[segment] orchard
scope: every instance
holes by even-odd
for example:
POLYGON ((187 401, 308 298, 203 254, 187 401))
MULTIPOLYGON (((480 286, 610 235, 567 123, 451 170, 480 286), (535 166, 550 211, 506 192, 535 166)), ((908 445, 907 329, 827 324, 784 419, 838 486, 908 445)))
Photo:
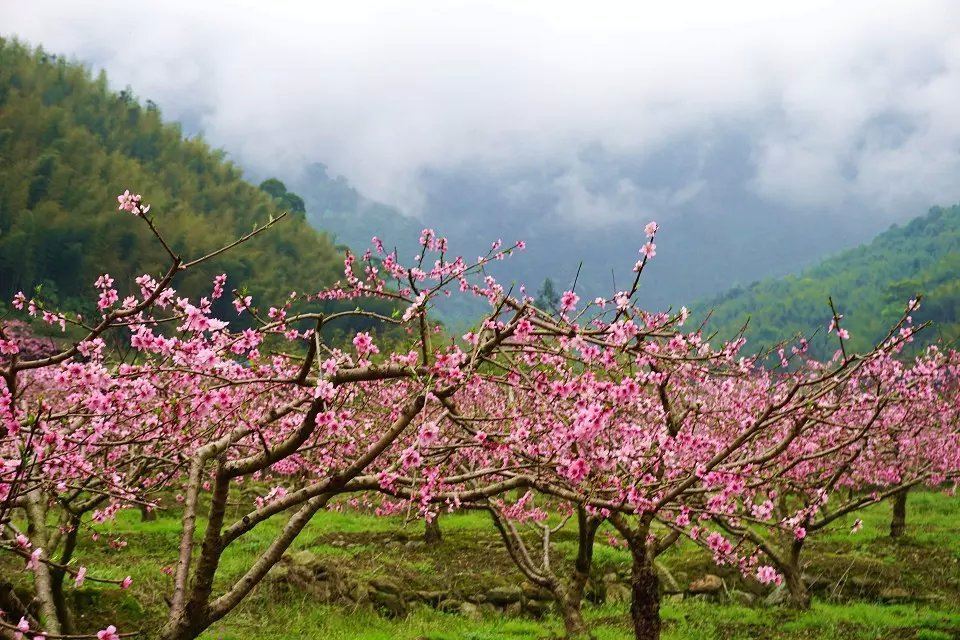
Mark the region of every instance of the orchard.
POLYGON ((377 239, 363 256, 347 253, 339 282, 278 300, 256 300, 218 275, 204 298, 187 299, 176 292, 178 279, 282 223, 278 217, 206 256, 180 256, 163 235, 162 217, 129 190, 120 196, 116 225, 146 225, 168 262, 128 283, 105 273, 91 286, 95 317, 55 307, 38 294, 19 293, 0 324, 0 551, 18 576, 0 578, 0 638, 194 639, 236 610, 262 584, 318 513, 334 507, 442 523, 448 513, 483 511, 522 578, 549 593, 567 637, 591 636, 582 609, 598 537, 608 535, 630 552, 630 627, 637 640, 660 638, 663 579, 657 558, 670 550, 705 548, 718 566, 734 567, 744 580, 787 590, 789 607, 808 608, 812 600, 803 573, 805 547, 824 532, 880 502, 903 503, 912 489, 951 493, 960 468, 960 356, 947 345, 908 349, 924 326, 912 320, 922 301, 903 300, 903 315, 871 351, 852 352, 842 316, 834 308, 823 324, 837 350, 829 360, 815 359, 800 336, 759 354, 743 353, 743 339, 719 342, 685 310, 649 313, 637 303, 644 269, 656 256, 657 224, 647 224, 631 287, 591 301, 564 290, 557 309, 542 309, 523 288, 500 283, 488 269, 524 250, 524 243, 494 242, 486 256, 462 258, 433 230, 422 231, 419 254, 408 263, 377 239), (125 542, 98 533, 123 510, 176 511, 178 553, 156 568, 169 574, 166 618, 155 628, 125 628, 107 612, 79 622, 68 592, 87 583, 136 594, 132 578, 109 578, 82 554, 86 540, 113 547, 122 565, 125 542), (453 297, 482 301, 487 312, 470 332, 452 337, 434 318, 435 305, 453 297), (280 524, 236 578, 220 561, 267 521, 280 524), (553 537, 562 525, 576 528, 576 558, 571 570, 550 564, 553 537), (35 338, 29 326, 49 327, 57 338, 35 338), (213 313, 230 299, 232 313, 213 313))

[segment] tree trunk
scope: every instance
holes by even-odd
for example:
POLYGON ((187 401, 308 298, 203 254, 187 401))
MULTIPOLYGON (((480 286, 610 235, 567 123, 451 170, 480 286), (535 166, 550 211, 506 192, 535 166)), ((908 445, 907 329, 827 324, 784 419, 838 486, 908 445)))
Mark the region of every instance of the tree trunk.
POLYGON ((158 636, 160 640, 194 640, 209 626, 209 622, 196 620, 191 624, 188 618, 196 617, 186 613, 179 620, 173 621, 169 621, 163 628, 158 636))
MULTIPOLYGON (((44 562, 40 561, 34 570, 33 582, 35 589, 35 595, 39 610, 39 621, 43 630, 54 635, 60 635, 62 630, 53 590, 53 581, 49 565, 44 562)), ((35 549, 48 549, 46 514, 42 502, 42 497, 39 488, 35 488, 26 493, 26 511, 28 523, 28 535, 35 549)))
POLYGON ((590 517, 582 506, 577 506, 578 540, 578 550, 573 572, 567 588, 562 593, 558 594, 557 602, 563 614, 566 638, 592 638, 588 627, 582 615, 582 602, 592 568, 592 557, 596 533, 603 520, 599 518, 590 517))
POLYGON ((439 513, 431 519, 425 521, 425 527, 423 539, 425 544, 430 545, 434 545, 439 544, 442 540, 442 535, 439 523, 439 513))
POLYGON ((906 525, 906 511, 908 490, 904 489, 893 496, 893 510, 890 528, 890 537, 895 539, 904 536, 906 525))
POLYGON ((783 568, 784 577, 789 595, 789 603, 792 608, 801 609, 808 609, 811 603, 810 596, 805 582, 803 578, 800 562, 800 556, 803 546, 803 540, 794 540, 791 547, 790 554, 787 566, 783 568))
POLYGON ((638 536, 634 539, 629 541, 632 557, 632 571, 631 580, 632 584, 631 615, 636 640, 659 640, 661 631, 659 579, 645 540, 645 536, 638 536))
POLYGON ((141 514, 141 522, 151 522, 157 520, 157 515, 155 510, 151 509, 144 505, 140 505, 139 509, 141 514))
POLYGON ((810 597, 806 585, 800 572, 792 570, 784 571, 784 576, 789 595, 789 603, 792 608, 801 609, 808 609, 810 606, 810 597))
POLYGON ((76 627, 72 611, 67 601, 63 586, 64 572, 59 569, 53 569, 51 577, 51 586, 52 596, 57 613, 58 618, 61 624, 61 633, 69 635, 76 634, 76 627))
MULTIPOLYGON (((65 569, 59 567, 51 568, 52 594, 61 625, 61 632, 68 635, 73 635, 77 634, 75 619, 64 589, 64 581, 68 575, 65 569)), ((63 549, 59 558, 59 564, 66 566, 71 562, 76 548, 82 517, 78 514, 73 514, 69 521, 68 527, 62 538, 63 544, 63 549)), ((51 547, 56 547, 55 542, 51 547)))
POLYGON ((582 598, 576 594, 571 594, 567 596, 561 596, 556 599, 561 611, 564 623, 565 637, 571 640, 585 638, 590 638, 589 629, 583 617, 581 608, 582 598))

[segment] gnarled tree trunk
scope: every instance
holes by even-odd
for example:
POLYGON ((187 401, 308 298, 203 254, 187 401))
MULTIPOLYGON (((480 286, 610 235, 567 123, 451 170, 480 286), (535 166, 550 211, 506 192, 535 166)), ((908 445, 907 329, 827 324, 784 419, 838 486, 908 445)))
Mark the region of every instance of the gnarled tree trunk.
POLYGON ((541 535, 540 561, 534 560, 535 556, 513 524, 492 505, 487 505, 488 510, 510 556, 523 575, 534 584, 550 592, 557 610, 564 623, 565 637, 570 639, 591 638, 589 628, 582 614, 582 603, 592 566, 592 556, 595 537, 603 518, 588 515, 581 505, 577 505, 578 549, 573 572, 566 580, 551 569, 551 536, 564 526, 566 519, 554 528, 540 523, 541 535))
MULTIPOLYGON (((631 552, 632 561, 631 574, 631 620, 636 640, 659 640, 662 626, 660 615, 660 583, 654 561, 658 552, 658 543, 648 541, 653 514, 644 514, 638 520, 637 526, 631 526, 623 516, 617 515, 610 518, 611 522, 626 541, 631 552)), ((669 542, 663 542, 667 547, 677 538, 672 536, 669 542)))
POLYGON ((632 557, 631 582, 631 616, 636 640, 659 640, 661 631, 660 606, 660 590, 659 579, 644 537, 628 541, 632 557))
POLYGON ((809 591, 803 577, 800 561, 800 557, 803 546, 805 540, 799 539, 792 542, 788 558, 781 568, 789 595, 789 603, 791 607, 799 609, 808 609, 811 603, 809 591))
POLYGON ((569 594, 559 597, 557 601, 563 617, 565 637, 571 640, 591 637, 589 628, 582 614, 582 591, 579 595, 573 594, 569 594))
POLYGON ((563 615, 566 637, 571 638, 590 637, 589 629, 582 615, 582 603, 586 586, 589 580, 592 567, 592 557, 596 533, 603 519, 589 517, 582 506, 578 506, 577 510, 578 526, 578 552, 570 582, 563 597, 557 600, 563 615))

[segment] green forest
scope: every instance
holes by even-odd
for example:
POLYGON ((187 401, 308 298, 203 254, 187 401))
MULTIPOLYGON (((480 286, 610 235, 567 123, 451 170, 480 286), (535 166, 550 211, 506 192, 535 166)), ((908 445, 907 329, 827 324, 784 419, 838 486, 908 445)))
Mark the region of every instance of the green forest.
POLYGON ((756 282, 746 287, 737 287, 714 299, 696 305, 701 317, 711 312, 709 327, 723 337, 734 335, 749 319, 746 335, 749 349, 762 349, 798 333, 810 336, 819 331, 810 344, 819 356, 831 354, 837 347, 836 336, 824 337, 832 315, 827 298, 832 297, 838 312, 843 314, 842 326, 851 333, 850 346, 857 350, 866 350, 882 339, 901 316, 909 300, 922 294, 922 306, 913 318, 916 323, 930 321, 932 325, 917 337, 917 346, 941 339, 953 341, 960 333, 960 211, 959 205, 947 208, 935 207, 926 215, 901 226, 895 225, 869 243, 824 260, 816 266, 796 275, 756 282))
MULTIPOLYGON (((214 274, 227 272, 230 288, 244 287, 265 303, 275 303, 290 291, 316 291, 342 272, 342 260, 328 236, 313 229, 306 220, 302 201, 273 181, 265 181, 262 190, 244 180, 240 169, 198 137, 186 138, 177 123, 165 123, 157 106, 148 100, 143 105, 130 90, 111 92, 104 72, 94 76, 85 66, 14 41, 0 39, 0 297, 7 301, 17 290, 30 290, 41 284, 45 300, 82 312, 94 307, 93 283, 99 274, 109 272, 123 288, 144 272, 154 272, 164 264, 164 255, 145 225, 125 224, 111 195, 130 189, 143 194, 157 225, 171 245, 185 257, 200 256, 229 242, 287 210, 289 215, 268 232, 206 264, 176 284, 179 290, 192 296, 207 292, 214 274)), ((225 314, 231 301, 220 299, 225 314)))

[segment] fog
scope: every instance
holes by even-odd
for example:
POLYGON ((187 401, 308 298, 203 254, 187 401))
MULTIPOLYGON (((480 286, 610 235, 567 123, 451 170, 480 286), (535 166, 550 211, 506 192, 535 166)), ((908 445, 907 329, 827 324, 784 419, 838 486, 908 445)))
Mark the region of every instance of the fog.
MULTIPOLYGON (((960 201, 960 4, 948 1, 579 3, 449 2, 394 3, 186 2, 7 2, 0 5, 0 32, 107 69, 112 85, 156 101, 166 114, 225 150, 254 176, 277 175, 295 184, 308 163, 320 160, 366 195, 440 228, 469 226, 467 236, 512 237, 521 232, 587 255, 565 254, 568 263, 603 250, 603 239, 625 260, 639 239, 620 231, 653 218, 661 222, 676 265, 696 257, 693 269, 673 285, 683 296, 704 295, 736 281, 792 270, 830 251, 862 241, 890 223, 919 215, 930 205, 960 201)), ((531 278, 560 269, 545 258, 531 278)))

